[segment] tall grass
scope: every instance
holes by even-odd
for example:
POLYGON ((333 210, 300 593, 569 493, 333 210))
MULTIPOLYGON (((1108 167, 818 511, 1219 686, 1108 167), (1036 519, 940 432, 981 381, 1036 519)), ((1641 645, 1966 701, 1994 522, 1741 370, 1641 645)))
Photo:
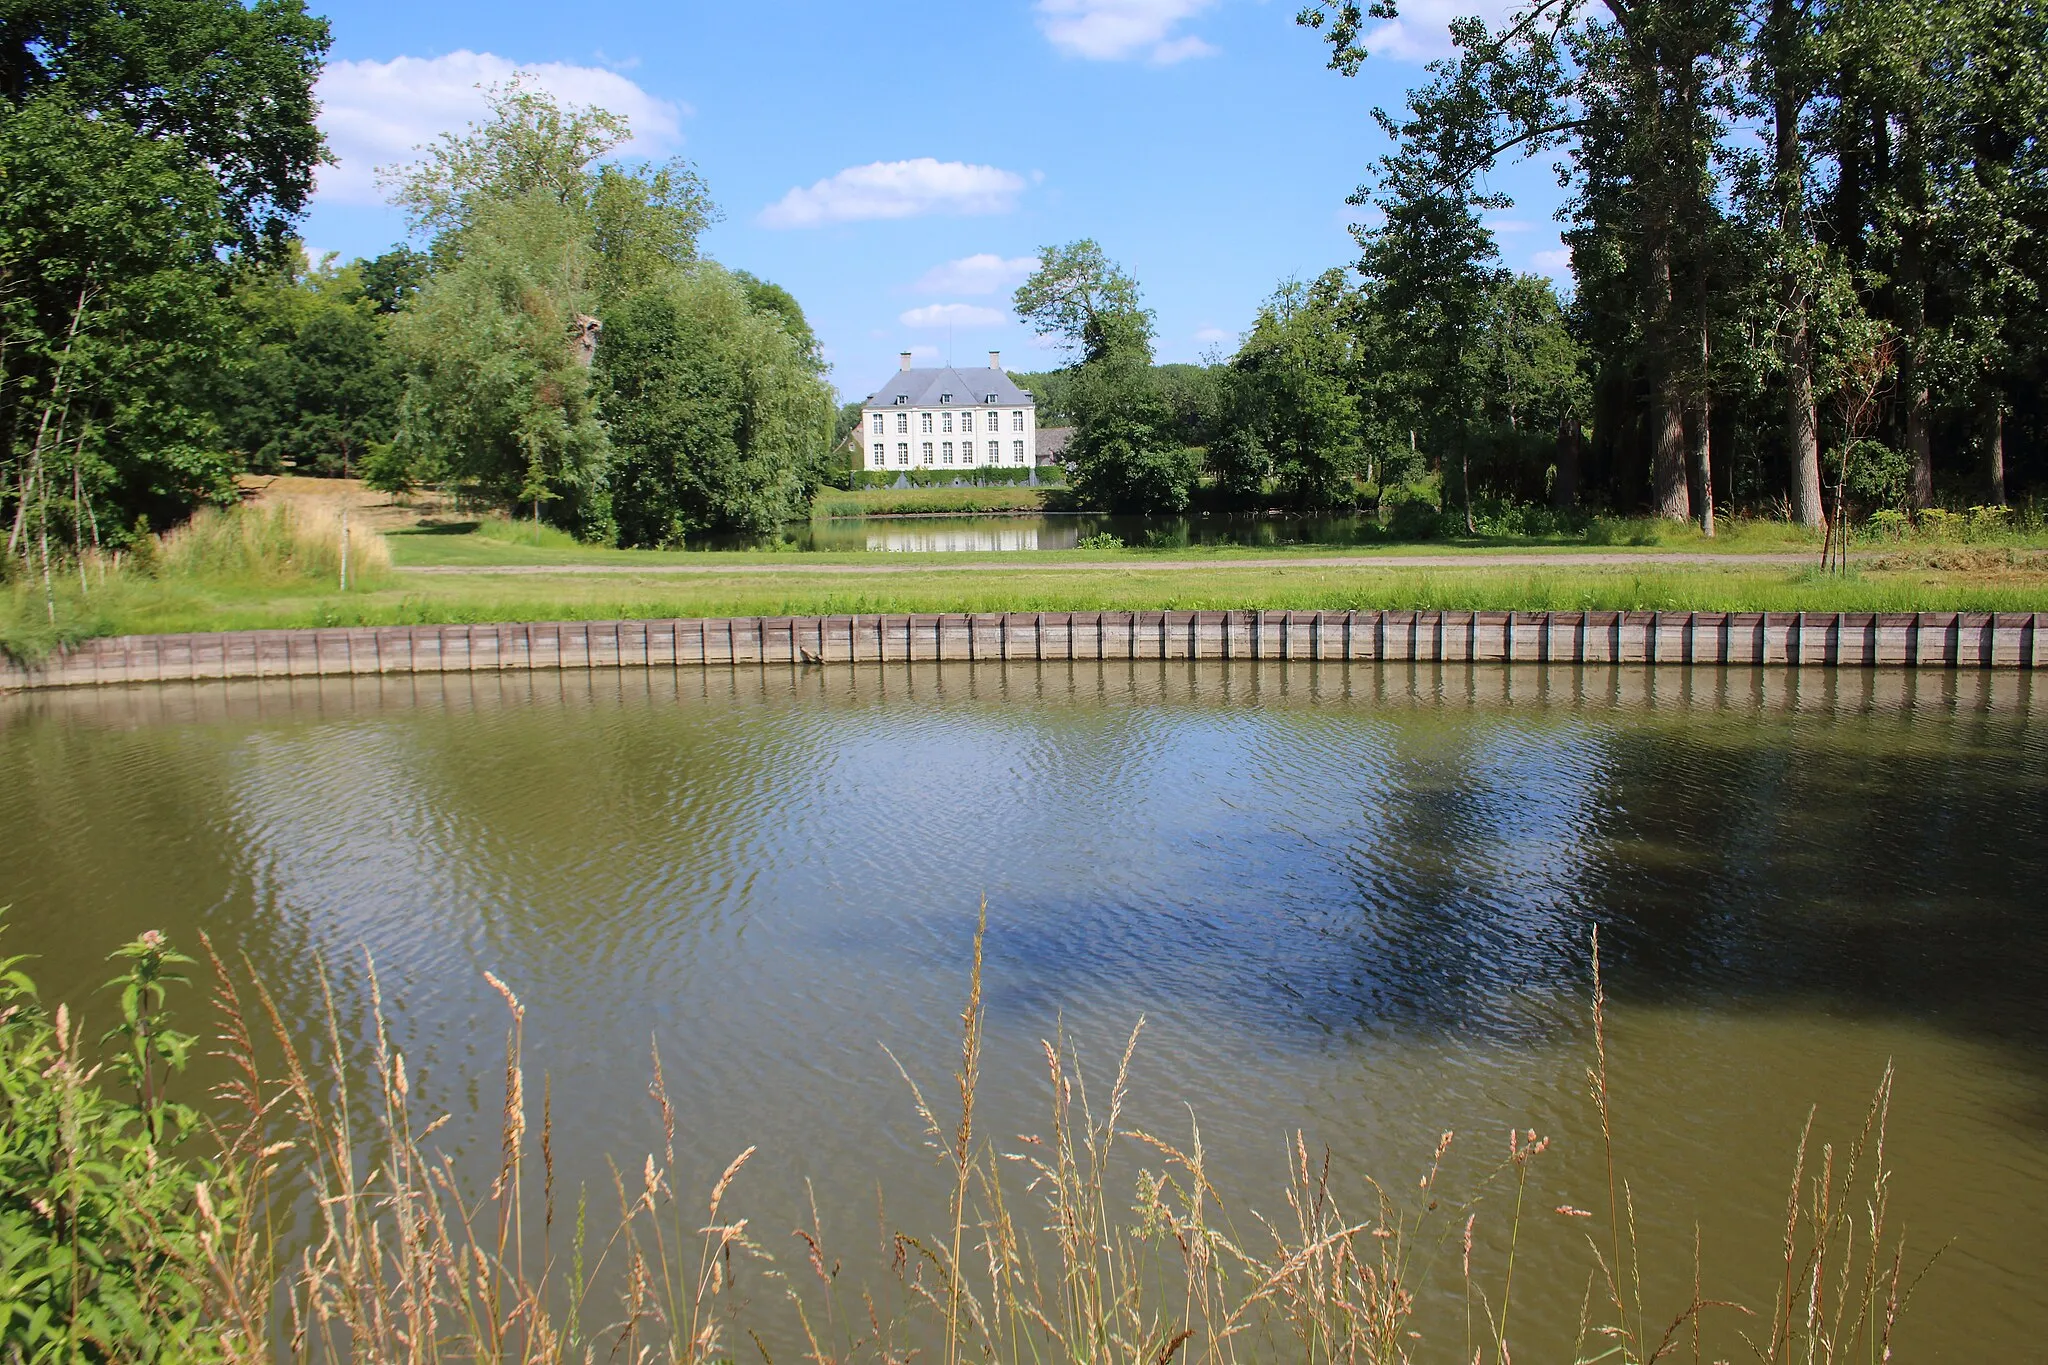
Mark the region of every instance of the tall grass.
POLYGON ((203 509, 185 524, 160 535, 142 534, 117 551, 88 551, 51 566, 14 564, 0 587, 0 651, 30 662, 55 647, 92 636, 113 633, 171 603, 216 603, 224 598, 307 590, 341 592, 345 558, 350 593, 375 591, 390 582, 392 561, 384 536, 357 519, 346 522, 338 509, 302 500, 221 510, 203 509))
MULTIPOLYGON (((736 1208, 752 1145, 734 1155, 705 1195, 677 1191, 676 1110, 655 1051, 649 1087, 665 1140, 637 1169, 615 1167, 601 1214, 579 1192, 571 1221, 557 1179, 551 1092, 544 1080, 536 1107, 524 1056, 524 1007, 510 986, 487 974, 507 1013, 496 1173, 478 1188, 433 1141, 448 1117, 416 1090, 388 1031, 374 968, 368 970, 368 1075, 352 1072, 334 989, 323 971, 319 1036, 306 1037, 250 971, 212 956, 225 1084, 216 1177, 197 1193, 198 1258, 221 1353, 227 1361, 521 1362, 774 1360, 770 1338, 794 1339, 815 1365, 912 1360, 1226 1365, 1266 1359, 1382 1364, 1429 1361, 1508 1365, 1529 1351, 1516 1334, 1517 1259, 1532 1168, 1550 1148, 1532 1129, 1511 1133, 1506 1158, 1472 1190, 1445 1189, 1449 1131, 1421 1156, 1419 1177, 1367 1182, 1362 1208, 1339 1202, 1330 1158, 1294 1132, 1276 1214, 1239 1228, 1228 1214, 1195 1121, 1176 1139, 1129 1125, 1130 1077, 1144 1022, 1133 1028, 1101 1104, 1065 1035, 1045 1040, 1044 1127, 1005 1143, 985 1132, 978 1115, 984 1036, 982 931, 977 931, 949 1105, 898 1066, 931 1150, 945 1214, 939 1226, 894 1232, 894 1266, 880 1283, 850 1286, 813 1215, 794 1264, 777 1263, 736 1208), (1439 1291, 1464 1297, 1463 1341, 1420 1336, 1417 1301, 1439 1291), (1473 1233, 1486 1192, 1504 1193, 1507 1255, 1490 1257, 1473 1233), (759 1303, 737 1292, 739 1270, 775 1289, 759 1303), (312 1223, 295 1243, 280 1234, 297 1213, 312 1223), (1432 1252, 1447 1245, 1462 1252, 1450 1269, 1432 1252)), ((1645 1303, 1635 1190, 1615 1164, 1605 1002, 1595 937, 1589 1093, 1607 1149, 1607 1184, 1589 1211, 1563 1206, 1548 1216, 1584 1220, 1591 1285, 1572 1362, 1642 1365, 1700 1350, 1704 1328, 1732 1322, 1760 1360, 1811 1365, 1887 1360, 1907 1289, 1903 1244, 1886 1226, 1888 1071, 1858 1135, 1843 1151, 1802 1138, 1790 1186, 1776 1302, 1749 1306, 1703 1297, 1696 1260, 1689 1299, 1660 1307, 1645 1303)))
POLYGON ((392 564, 383 536, 358 521, 345 527, 337 510, 303 501, 224 510, 204 509, 185 524, 155 538, 153 546, 132 548, 120 559, 120 568, 148 577, 246 584, 340 583, 345 533, 350 584, 370 587, 384 581, 392 564))

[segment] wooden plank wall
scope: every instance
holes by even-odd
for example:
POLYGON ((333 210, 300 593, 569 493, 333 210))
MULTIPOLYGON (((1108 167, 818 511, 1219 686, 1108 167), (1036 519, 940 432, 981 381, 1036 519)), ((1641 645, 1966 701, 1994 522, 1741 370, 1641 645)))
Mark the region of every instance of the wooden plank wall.
POLYGON ((1282 660, 2036 669, 2048 662, 2043 613, 1835 613, 1233 611, 963 614, 650 620, 289 630, 118 637, 83 642, 27 668, 0 660, 0 688, 39 688, 169 681, 525 669, 830 664, 943 660, 1282 660))

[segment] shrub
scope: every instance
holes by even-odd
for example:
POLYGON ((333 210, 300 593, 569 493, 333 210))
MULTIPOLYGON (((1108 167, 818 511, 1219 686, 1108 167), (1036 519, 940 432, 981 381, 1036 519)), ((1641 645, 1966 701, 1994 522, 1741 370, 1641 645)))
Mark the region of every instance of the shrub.
POLYGON ((202 1166, 176 1153, 196 1127, 192 1112, 164 1099, 164 1080, 182 1069, 193 1038, 166 1028, 163 991, 184 959, 152 932, 116 952, 129 968, 117 981, 122 1021, 102 1042, 120 1041, 112 1057, 88 1057, 83 1026, 62 1006, 46 1015, 18 956, 0 959, 0 1359, 11 1361, 190 1361, 220 1358, 209 1318, 206 1260, 198 1228, 208 1207, 217 1220, 232 1211, 207 1197, 202 1166), (104 1081, 109 1075, 125 1079, 129 1094, 116 1094, 104 1081))

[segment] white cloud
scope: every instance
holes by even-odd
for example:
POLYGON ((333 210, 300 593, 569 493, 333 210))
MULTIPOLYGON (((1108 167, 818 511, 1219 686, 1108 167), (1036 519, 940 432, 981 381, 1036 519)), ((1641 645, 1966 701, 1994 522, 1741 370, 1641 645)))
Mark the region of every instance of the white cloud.
POLYGON ((315 89, 321 104, 320 124, 340 164, 319 168, 318 191, 326 202, 370 204, 383 202, 374 174, 378 166, 412 161, 415 148, 446 132, 459 131, 487 113, 483 86, 502 84, 523 71, 535 85, 568 104, 598 106, 629 119, 635 139, 622 150, 630 155, 650 155, 679 143, 681 106, 655 97, 615 70, 559 63, 519 64, 495 54, 463 50, 433 58, 401 56, 388 61, 340 61, 328 63, 315 89))
POLYGON ((980 253, 944 263, 926 272, 911 288, 917 293, 983 295, 1009 291, 1022 282, 1041 264, 1036 256, 1029 256, 1006 259, 992 253, 980 253))
POLYGON ((1530 258, 1531 265, 1537 271, 1561 279, 1571 279, 1571 253, 1569 248, 1561 248, 1534 253, 1530 258))
POLYGON ((806 188, 794 188, 760 213, 761 223, 772 228, 807 227, 833 222, 907 218, 927 214, 981 215, 1008 212, 1027 183, 1021 175, 992 166, 940 161, 927 157, 904 161, 878 162, 847 168, 806 188))
POLYGON ((1007 321, 1007 314, 997 309, 958 303, 930 305, 906 311, 900 315, 899 322, 906 327, 921 328, 944 327, 987 327, 999 325, 1007 321))
POLYGON ((1490 231, 1497 234, 1515 234, 1531 230, 1535 225, 1526 220, 1501 217, 1489 214, 1483 217, 1483 224, 1490 231))
POLYGON ((1192 336, 1195 341, 1205 343, 1218 343, 1232 339, 1232 334, 1224 329, 1212 326, 1204 326, 1196 331, 1192 336))
POLYGON ((1209 7, 1214 0, 1036 0, 1039 26, 1055 47, 1068 54, 1094 60, 1123 60, 1142 55, 1154 64, 1170 64, 1190 58, 1211 55, 1217 50, 1198 36, 1173 34, 1178 25, 1209 7))
POLYGON ((1484 19, 1491 26, 1496 25, 1517 6, 1510 0, 1400 0, 1400 17, 1377 26, 1367 36, 1365 45, 1373 56, 1420 63, 1451 55, 1454 50, 1447 27, 1454 18, 1474 16, 1484 19))

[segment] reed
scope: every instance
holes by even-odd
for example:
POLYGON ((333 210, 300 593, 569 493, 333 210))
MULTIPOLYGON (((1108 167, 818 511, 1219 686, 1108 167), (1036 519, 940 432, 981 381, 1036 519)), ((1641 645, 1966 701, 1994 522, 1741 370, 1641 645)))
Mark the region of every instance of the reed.
MULTIPOLYGON (((706 1365, 745 1352, 773 1365, 772 1339, 795 1339, 813 1365, 929 1359, 1103 1365, 1228 1365, 1270 1359, 1386 1365, 1437 1360, 1507 1365, 1529 1350, 1516 1335, 1517 1265, 1532 1172, 1551 1144, 1526 1127, 1510 1132, 1505 1156, 1466 1190, 1447 1189, 1446 1162, 1458 1139, 1446 1131, 1406 1180, 1364 1180, 1361 1207, 1339 1200, 1331 1155, 1293 1132, 1275 1214, 1238 1223, 1214 1180, 1197 1120, 1177 1139, 1130 1124, 1131 1075, 1145 1021, 1131 1030, 1100 1103, 1065 1031, 1044 1041, 1044 1126, 1009 1142, 993 1139, 977 1119, 984 1041, 984 904, 967 985, 952 1105, 936 1105, 907 1067, 898 1066, 945 1191, 940 1226, 892 1233, 893 1267, 880 1283, 851 1287, 827 1244, 814 1198, 795 1262, 779 1263, 736 1207, 752 1145, 735 1155, 699 1200, 677 1191, 676 1110, 657 1049, 650 1054, 650 1094, 662 1122, 663 1146, 636 1170, 611 1167, 610 1209, 598 1215, 580 1190, 572 1226, 560 1227, 552 1094, 544 1079, 536 1107, 525 1055, 525 1007, 508 983, 486 974, 506 1013, 496 1170, 477 1189, 435 1138, 450 1118, 419 1093, 388 1029, 375 963, 364 964, 366 1065, 350 1065, 352 1030, 325 969, 316 976, 322 1009, 311 1036, 286 1016, 247 962, 232 964, 205 943, 213 975, 214 1048, 225 1069, 187 1229, 162 1231, 154 1260, 189 1286, 182 1311, 204 1313, 206 1353, 227 1361, 514 1362, 525 1365, 622 1360, 706 1365), (1418 1302, 1462 1293, 1464 1342, 1419 1335, 1418 1302), (1482 1217, 1504 1219, 1506 1256, 1491 1264, 1473 1231, 1482 1217), (738 1292, 741 1270, 771 1291, 754 1299, 738 1292)), ((1887 1229, 1889 1069, 1860 1131, 1844 1149, 1802 1138, 1794 1168, 1775 1303, 1750 1307, 1702 1296, 1696 1248, 1690 1299, 1656 1312, 1646 1301, 1634 1190, 1615 1162, 1605 997, 1596 936, 1591 1003, 1594 1050, 1587 1083, 1609 1159, 1603 1207, 1554 1211, 1585 1222, 1591 1283, 1573 1363, 1647 1365, 1700 1347, 1706 1320, 1732 1320, 1758 1359, 1776 1365, 1887 1360, 1909 1291, 1903 1240, 1887 1229)))

